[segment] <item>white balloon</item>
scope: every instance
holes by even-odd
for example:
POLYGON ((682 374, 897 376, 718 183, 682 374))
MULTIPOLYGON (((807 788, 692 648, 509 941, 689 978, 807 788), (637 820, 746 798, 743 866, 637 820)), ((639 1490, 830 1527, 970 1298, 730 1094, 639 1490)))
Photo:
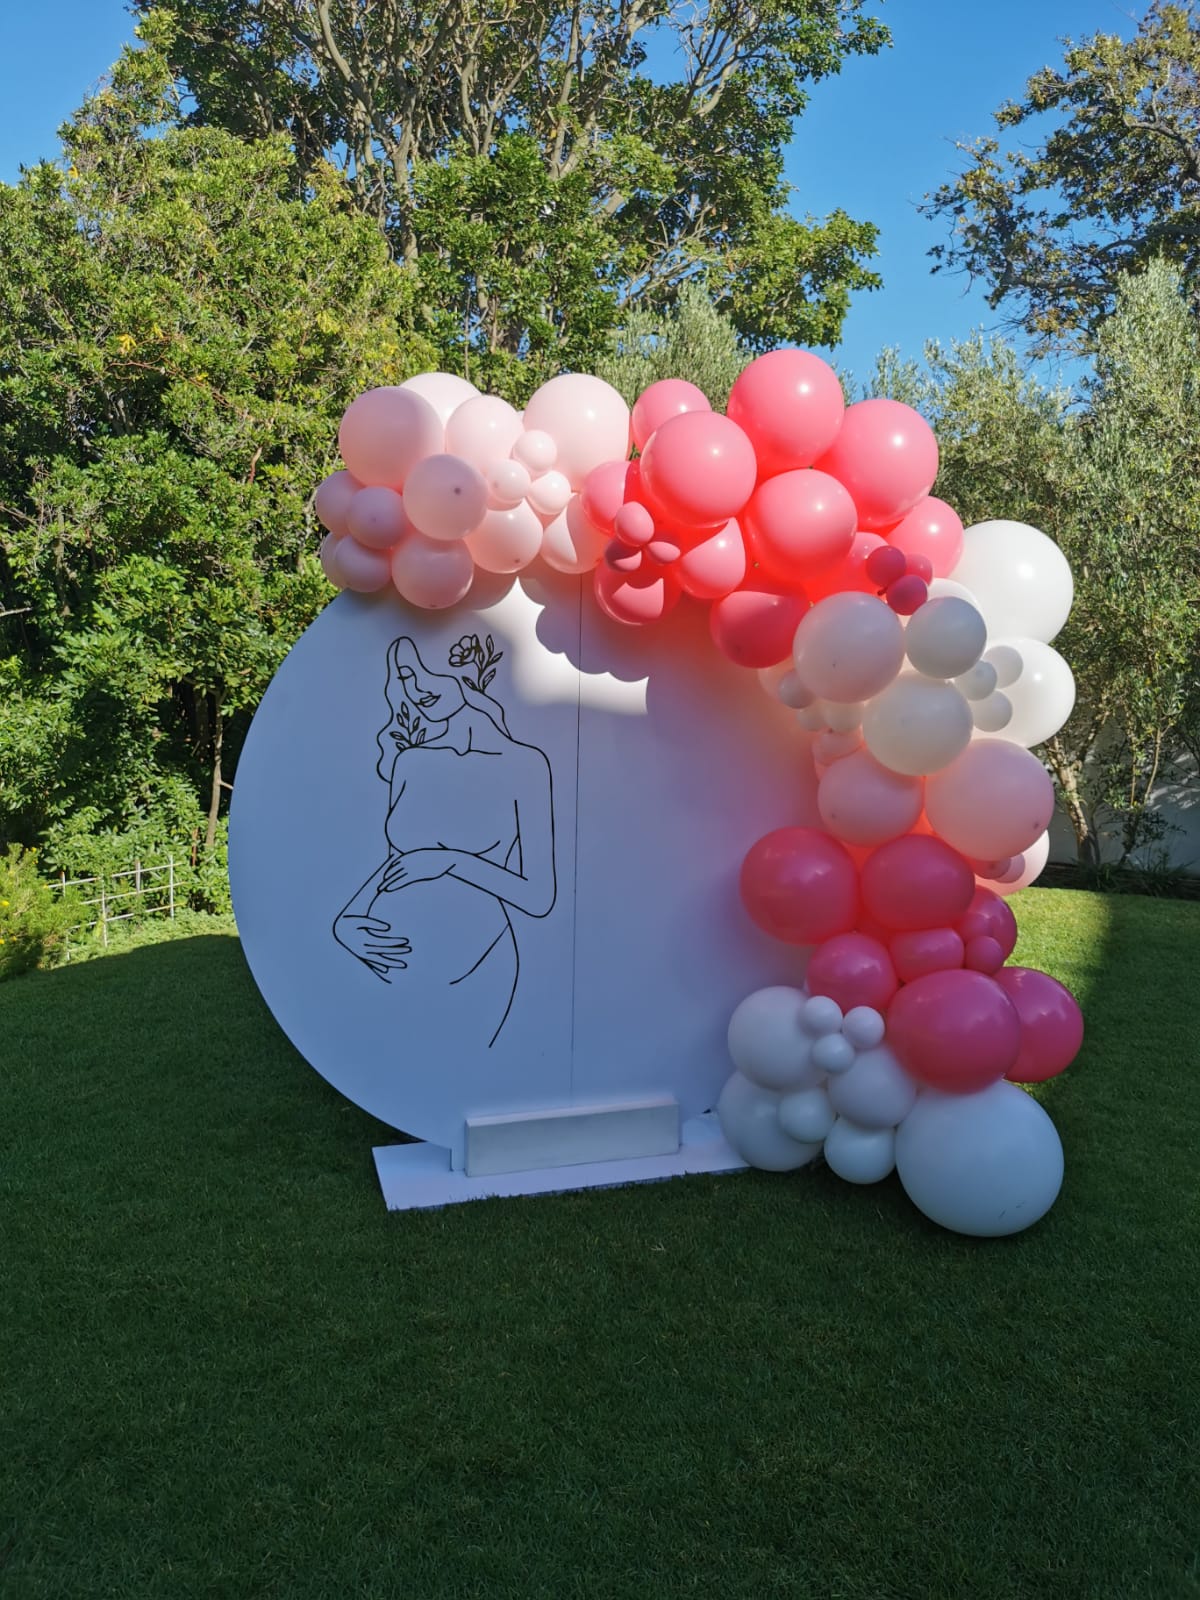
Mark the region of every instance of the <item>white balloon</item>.
POLYGON ((824 1141, 824 1157, 831 1170, 846 1181, 858 1184, 869 1184, 881 1181, 889 1175, 895 1164, 895 1131, 891 1128, 865 1128, 840 1116, 824 1141))
POLYGON ((810 1035, 818 1037, 839 1031, 843 1021, 843 1014, 840 1008, 832 998, 824 996, 815 996, 805 1000, 803 1012, 803 1026, 810 1035))
POLYGON ((1022 864, 1020 874, 1009 880, 976 878, 981 887, 990 888, 1002 896, 1009 896, 1030 885, 1040 876, 1049 860, 1050 838, 1048 830, 1020 855, 1022 864))
POLYGON ((812 1062, 812 1037, 803 1025, 806 1006, 810 1003, 802 991, 784 986, 773 986, 752 993, 737 1006, 730 1020, 727 1036, 729 1052, 735 1066, 747 1078, 770 1090, 794 1089, 815 1084, 822 1075, 812 1062))
POLYGON ((818 1038, 812 1048, 812 1064, 823 1072, 832 1076, 845 1073, 853 1066, 855 1059, 854 1046, 839 1032, 829 1032, 818 1038))
POLYGON ((789 1093, 782 1096, 779 1107, 779 1122, 784 1132, 794 1139, 806 1143, 822 1143, 835 1122, 835 1113, 826 1090, 818 1086, 789 1093))
POLYGON ((918 1089, 886 1043, 859 1053, 849 1071, 829 1084, 828 1091, 831 1102, 838 1114, 866 1128, 893 1128, 907 1116, 916 1101, 918 1089))
POLYGON ((1053 737, 1065 723, 1073 710, 1076 696, 1075 680, 1068 664, 1053 647, 1033 638, 1012 638, 997 642, 996 646, 1015 650, 1021 659, 1021 671, 1004 691, 1012 709, 1011 719, 998 731, 1004 739, 1031 748, 1053 737))
POLYGON ((970 1236, 995 1237, 1017 1233, 1036 1222, 1049 1210, 1060 1190, 1063 1174, 1063 1148, 1053 1123, 1040 1104, 1017 1085, 1001 1080, 974 1094, 954 1095, 926 1089, 896 1132, 896 1163, 901 1183, 917 1208, 938 1225, 970 1236))
POLYGON ((821 699, 816 703, 824 718, 826 726, 835 732, 844 733, 857 729, 861 724, 865 707, 862 702, 844 702, 821 699))
POLYGON ((798 725, 809 732, 819 733, 827 727, 824 712, 815 704, 796 711, 795 715, 798 725))
POLYGON ((976 607, 961 599, 946 597, 928 601, 911 616, 905 634, 905 653, 915 669, 932 678, 954 678, 970 669, 979 659, 987 645, 987 630, 982 616, 976 607))
POLYGON ((718 1116, 726 1139, 738 1155, 751 1166, 771 1171, 789 1171, 808 1164, 820 1153, 821 1145, 816 1142, 800 1142, 790 1137, 781 1127, 779 1117, 781 1095, 752 1082, 740 1073, 734 1073, 724 1086, 717 1106, 718 1116))
POLYGON ((1010 644, 997 644, 985 653, 984 662, 992 667, 996 676, 995 688, 1006 689, 1016 682, 1023 668, 1023 659, 1018 651, 1010 644))
POLYGON ((963 599, 979 610, 978 602, 973 592, 963 584, 944 578, 935 578, 927 584, 928 599, 952 597, 963 599))
POLYGON ((1068 562, 1056 544, 1036 528, 1015 521, 993 520, 965 529, 963 552, 950 577, 974 591, 990 636, 1023 635, 1050 642, 1067 620, 1073 597, 1073 580, 1068 562))
MULTIPOLYGON (((802 710, 813 704, 813 695, 793 668, 784 662, 785 670, 777 681, 776 694, 781 702, 793 709, 802 710)), ((766 669, 772 671, 776 669, 766 669)))
POLYGON ((883 1040, 885 1033, 885 1020, 881 1013, 870 1007, 858 1005, 845 1014, 842 1031, 847 1039, 860 1051, 870 1051, 883 1040))
POLYGON ((894 679, 904 660, 904 630, 898 616, 881 598, 849 590, 823 598, 804 615, 796 631, 793 648, 796 668, 807 687, 821 698, 841 702, 858 702, 878 693, 894 679))
POLYGON ((969 705, 954 685, 913 672, 904 672, 867 707, 863 720, 864 740, 869 751, 882 765, 898 773, 914 776, 930 774, 949 764, 969 743, 973 724, 969 705))
POLYGON ((975 728, 982 734, 998 734, 1008 727, 1013 717, 1013 708, 1010 700, 1004 692, 996 690, 985 698, 972 703, 971 714, 975 728))
POLYGON ((996 668, 986 659, 978 662, 966 672, 955 678, 955 684, 967 700, 972 702, 984 700, 996 690, 998 683, 996 668))

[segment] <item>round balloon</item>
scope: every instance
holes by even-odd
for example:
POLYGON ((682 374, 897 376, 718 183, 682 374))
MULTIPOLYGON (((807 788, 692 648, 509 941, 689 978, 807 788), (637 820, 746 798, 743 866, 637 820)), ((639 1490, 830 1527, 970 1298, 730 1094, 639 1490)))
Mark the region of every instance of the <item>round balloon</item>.
POLYGON ((1011 708, 1011 716, 999 733, 1003 739, 1030 748, 1042 744, 1055 735, 1067 721, 1074 707, 1076 695, 1075 681, 1070 666, 1053 647, 1033 638, 1016 636, 992 641, 992 647, 1015 650, 1021 661, 1020 671, 1003 690, 1011 708))
POLYGON ((1065 624, 1073 599, 1073 582, 1069 564, 1057 545, 1039 530, 1021 522, 994 520, 974 525, 965 531, 963 553, 950 577, 973 591, 992 638, 1016 634, 1049 643, 1065 624))
POLYGON ((973 728, 971 709, 955 685, 906 670, 868 705, 863 721, 864 740, 869 751, 884 766, 896 772, 913 776, 931 775, 949 764, 969 745, 973 728))
POLYGON ((883 691, 897 677, 904 660, 906 634, 898 616, 879 597, 861 593, 831 595, 811 607, 794 633, 793 653, 796 669, 807 688, 823 699, 846 702, 862 702, 883 691))
POLYGON ((761 479, 786 471, 808 467, 831 446, 841 425, 846 407, 840 381, 834 369, 812 353, 796 349, 782 349, 766 353, 750 363, 733 383, 726 409, 728 417, 744 430, 754 447, 761 479))
POLYGON ((813 1038, 802 1026, 806 996, 803 991, 782 986, 775 986, 756 991, 738 1005, 730 1020, 727 1036, 729 1052, 736 1069, 753 1082, 772 1090, 795 1089, 815 1084, 821 1076, 811 1061, 813 1038))
POLYGON ((970 744, 953 762, 927 779, 925 787, 925 815, 939 836, 969 859, 985 862, 1019 854, 1031 846, 1049 826, 1054 807, 1054 789, 1048 773, 1031 753, 1002 739, 979 739, 970 744))
POLYGON ((524 411, 523 424, 527 430, 540 430, 551 436, 556 447, 555 468, 566 476, 572 488, 579 491, 590 473, 601 464, 628 456, 630 441, 630 412, 623 398, 613 387, 597 377, 584 374, 561 374, 541 386, 532 396, 524 411))
POLYGON ((1035 969, 1013 966, 997 972, 997 980, 1016 1008, 1021 1024, 1021 1047, 1018 1059, 1007 1075, 1015 1083, 1028 1083, 1044 1081, 1064 1071, 1076 1058, 1083 1042, 1084 1024, 1078 1004, 1068 989, 1049 975, 1035 969))
POLYGON ((821 1144, 800 1142, 789 1136, 781 1126, 779 1114, 781 1096, 751 1081, 736 1071, 727 1082, 719 1098, 717 1110, 723 1133, 730 1146, 750 1166, 770 1171, 790 1171, 808 1164, 820 1154, 821 1144))
POLYGON ((892 1128, 865 1128, 839 1115, 824 1142, 824 1157, 831 1170, 846 1181, 858 1184, 869 1184, 881 1181, 891 1173, 895 1164, 895 1135, 892 1128))
POLYGON ((841 844, 816 829, 792 827, 775 830, 752 845, 742 865, 740 884, 743 901, 752 920, 771 936, 791 944, 815 944, 854 928, 858 906, 858 879, 854 863, 841 844))
POLYGON ((1020 1049, 1021 1027, 1015 1007, 995 979, 979 972, 959 969, 931 973, 903 986, 888 1010, 887 1038, 904 1068, 923 1084, 951 1093, 970 1093, 1002 1077, 1014 1066, 1020 1049))
POLYGON ((893 1128, 907 1116, 916 1101, 918 1088, 886 1043, 859 1052, 849 1070, 831 1081, 828 1086, 829 1099, 837 1113, 864 1128, 893 1128))
POLYGON ((836 477, 847 487, 859 512, 859 527, 868 530, 888 529, 928 495, 938 470, 938 448, 931 427, 913 408, 890 398, 872 398, 849 406, 831 449, 815 463, 818 469, 836 477))

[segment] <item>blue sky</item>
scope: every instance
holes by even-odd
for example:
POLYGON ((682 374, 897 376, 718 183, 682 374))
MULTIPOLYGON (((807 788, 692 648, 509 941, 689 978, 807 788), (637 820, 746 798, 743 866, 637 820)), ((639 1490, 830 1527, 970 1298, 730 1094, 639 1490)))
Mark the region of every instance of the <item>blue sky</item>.
MULTIPOLYGON (((992 132, 991 113, 1004 99, 1017 96, 1030 73, 1062 58, 1057 39, 1103 30, 1129 36, 1135 29, 1129 11, 1115 0, 1012 0, 990 5, 964 0, 887 0, 875 7, 891 28, 895 44, 879 58, 851 61, 840 77, 817 87, 788 154, 797 212, 823 215, 836 207, 879 224, 882 291, 855 297, 835 360, 861 377, 867 377, 882 346, 898 344, 905 355, 918 356, 926 338, 964 338, 975 326, 996 327, 997 318, 962 279, 930 274, 927 252, 943 236, 915 210, 922 198, 957 168, 955 142, 992 132)), ((103 74, 133 30, 122 0, 44 0, 36 7, 9 0, 0 64, 0 181, 14 182, 20 165, 57 154, 56 129, 103 74)))

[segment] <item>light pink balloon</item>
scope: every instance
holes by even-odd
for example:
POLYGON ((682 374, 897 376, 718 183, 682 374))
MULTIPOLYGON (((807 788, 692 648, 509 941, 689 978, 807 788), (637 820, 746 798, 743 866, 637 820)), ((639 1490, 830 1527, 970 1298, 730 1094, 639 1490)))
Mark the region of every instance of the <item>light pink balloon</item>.
POLYGON ((573 489, 579 490, 589 473, 601 463, 628 456, 630 441, 630 410, 618 392, 599 378, 583 374, 561 374, 537 389, 524 410, 524 425, 527 430, 540 430, 550 435, 557 448, 555 467, 566 475, 573 489))
POLYGON ((373 550, 389 550, 410 530, 401 495, 394 490, 382 487, 367 487, 359 490, 351 499, 347 519, 347 532, 361 544, 373 550))
POLYGON ((757 358, 744 369, 731 389, 726 414, 744 430, 753 444, 758 461, 760 478, 811 466, 833 443, 842 422, 846 406, 840 382, 832 367, 808 351, 778 349, 757 358))
POLYGON ((513 458, 525 466, 531 474, 537 475, 547 472, 556 465, 557 447, 553 438, 549 433, 539 429, 524 429, 512 447, 513 458))
POLYGON ((326 528, 332 532, 343 535, 348 531, 347 520, 351 499, 362 486, 348 471, 340 470, 328 475, 317 488, 314 499, 314 508, 319 519, 326 528))
POLYGON ((466 400, 478 396, 479 392, 472 384, 457 375, 441 372, 419 374, 403 382, 400 387, 418 394, 431 405, 444 425, 456 408, 466 400))
POLYGON ((526 502, 514 508, 505 510, 489 510, 478 525, 467 537, 466 546, 478 566, 489 572, 505 574, 517 571, 529 564, 540 552, 543 540, 543 525, 532 508, 526 502))
POLYGON ((1049 825, 1054 805, 1053 784, 1045 769, 1033 754, 1003 739, 982 739, 971 742, 953 762, 927 779, 925 811, 930 824, 941 838, 971 860, 990 861, 1019 854, 1031 847, 1049 825))
POLYGON ((443 449, 444 426, 431 404, 412 390, 396 387, 382 387, 366 391, 351 402, 343 416, 339 430, 339 448, 347 469, 364 485, 400 488, 416 461, 443 449))
POLYGON ((600 561, 608 541, 608 534, 589 519, 584 509, 581 496, 574 493, 565 510, 546 526, 542 539, 541 554, 547 565, 563 573, 577 575, 590 571, 600 561))
POLYGON ((835 762, 820 779, 817 794, 818 810, 828 830, 845 843, 862 846, 878 846, 907 833, 917 822, 923 807, 924 784, 922 778, 903 775, 883 767, 866 749, 859 749, 835 762))
POLYGON ((887 533, 888 541, 909 556, 924 556, 932 562, 934 578, 947 578, 961 557, 964 546, 964 533, 962 521, 947 503, 933 496, 925 496, 887 533))
POLYGON ((704 392, 695 385, 682 379, 663 379, 649 385, 635 402, 632 413, 632 431, 635 445, 640 452, 655 430, 671 417, 694 411, 711 411, 712 407, 704 392))
POLYGON ((526 498, 532 481, 527 467, 515 459, 505 458, 491 463, 484 474, 488 487, 488 505, 497 509, 511 509, 526 498))
POLYGON ((757 465, 750 441, 738 426, 716 412, 689 412, 674 417, 662 424, 648 442, 640 457, 641 479, 651 498, 671 518, 686 527, 717 526, 738 515, 754 491, 757 465))
POLYGON ((938 448, 932 429, 914 408, 884 397, 857 402, 846 410, 842 425, 830 450, 816 462, 817 468, 838 478, 848 489, 859 513, 859 527, 870 531, 891 527, 930 492, 938 469, 938 448))
POLYGON ((389 559, 386 553, 365 547, 349 536, 341 539, 330 553, 326 570, 340 587, 362 593, 373 593, 384 587, 389 577, 389 559))
POLYGON ((549 470, 532 481, 527 497, 529 504, 540 518, 549 520, 561 513, 569 502, 572 492, 571 486, 565 475, 557 470, 549 470))
POLYGON ((487 508, 487 485, 483 475, 466 461, 453 454, 437 454, 421 461, 414 466, 405 485, 403 499, 404 510, 415 528, 429 538, 450 542, 463 538, 479 523, 487 508))
POLYGON ((338 588, 342 587, 333 558, 337 546, 344 536, 330 531, 324 538, 319 548, 318 557, 323 571, 328 581, 338 588))
POLYGON ((684 591, 695 598, 703 600, 718 600, 736 590, 745 578, 747 567, 745 545, 737 519, 731 519, 720 531, 681 554, 679 562, 679 575, 684 591))
POLYGON ((1031 846, 1017 857, 1015 864, 1019 864, 1020 870, 1008 881, 977 877, 978 886, 990 889, 1002 897, 1008 897, 1029 886, 1040 876, 1049 859, 1050 840, 1048 830, 1031 846))
POLYGON ((594 593, 601 610, 615 621, 629 625, 641 625, 658 621, 675 607, 681 592, 675 578, 664 569, 645 565, 633 575, 622 574, 601 561, 593 575, 594 593))
POLYGON ((820 698, 843 702, 864 702, 887 688, 900 672, 904 659, 904 629, 897 615, 879 597, 855 591, 827 596, 808 611, 798 627, 792 649, 797 672, 807 688, 820 698))
POLYGON ((474 563, 463 541, 448 543, 429 540, 414 531, 404 539, 391 555, 391 580, 402 598, 422 609, 444 609, 455 604, 467 594, 474 577, 474 563))
POLYGON ((462 458, 483 473, 493 462, 508 457, 521 431, 521 419, 513 407, 496 396, 479 395, 464 402, 455 410, 446 427, 446 451, 462 458))

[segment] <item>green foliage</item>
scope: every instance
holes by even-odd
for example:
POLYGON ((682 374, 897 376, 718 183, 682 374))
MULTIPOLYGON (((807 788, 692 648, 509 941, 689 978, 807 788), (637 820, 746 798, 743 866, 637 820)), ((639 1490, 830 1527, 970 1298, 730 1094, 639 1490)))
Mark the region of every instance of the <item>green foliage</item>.
POLYGON ((951 239, 933 250, 937 269, 962 270, 987 285, 990 305, 1014 308, 1014 319, 1045 348, 1064 341, 1085 342, 1114 305, 1120 276, 1161 258, 1178 266, 1194 305, 1200 292, 1200 20, 1192 0, 1177 4, 1153 0, 1130 42, 1104 32, 1067 47, 1061 68, 1045 67, 1028 80, 1023 99, 1005 104, 994 114, 1000 136, 959 147, 968 158, 965 170, 927 200, 924 211, 948 224, 951 239), (1001 137, 1031 133, 1038 142, 1004 150, 1001 137))
POLYGON ((87 913, 72 892, 52 889, 42 880, 43 864, 37 851, 10 846, 0 851, 0 981, 60 960, 65 949, 68 929, 86 920, 87 913))
POLYGON ((716 409, 724 410, 731 386, 752 355, 741 345, 730 317, 718 310, 702 284, 683 284, 670 311, 632 308, 613 337, 610 349, 595 364, 594 371, 617 389, 631 406, 646 386, 665 378, 680 378, 699 386, 716 409))

